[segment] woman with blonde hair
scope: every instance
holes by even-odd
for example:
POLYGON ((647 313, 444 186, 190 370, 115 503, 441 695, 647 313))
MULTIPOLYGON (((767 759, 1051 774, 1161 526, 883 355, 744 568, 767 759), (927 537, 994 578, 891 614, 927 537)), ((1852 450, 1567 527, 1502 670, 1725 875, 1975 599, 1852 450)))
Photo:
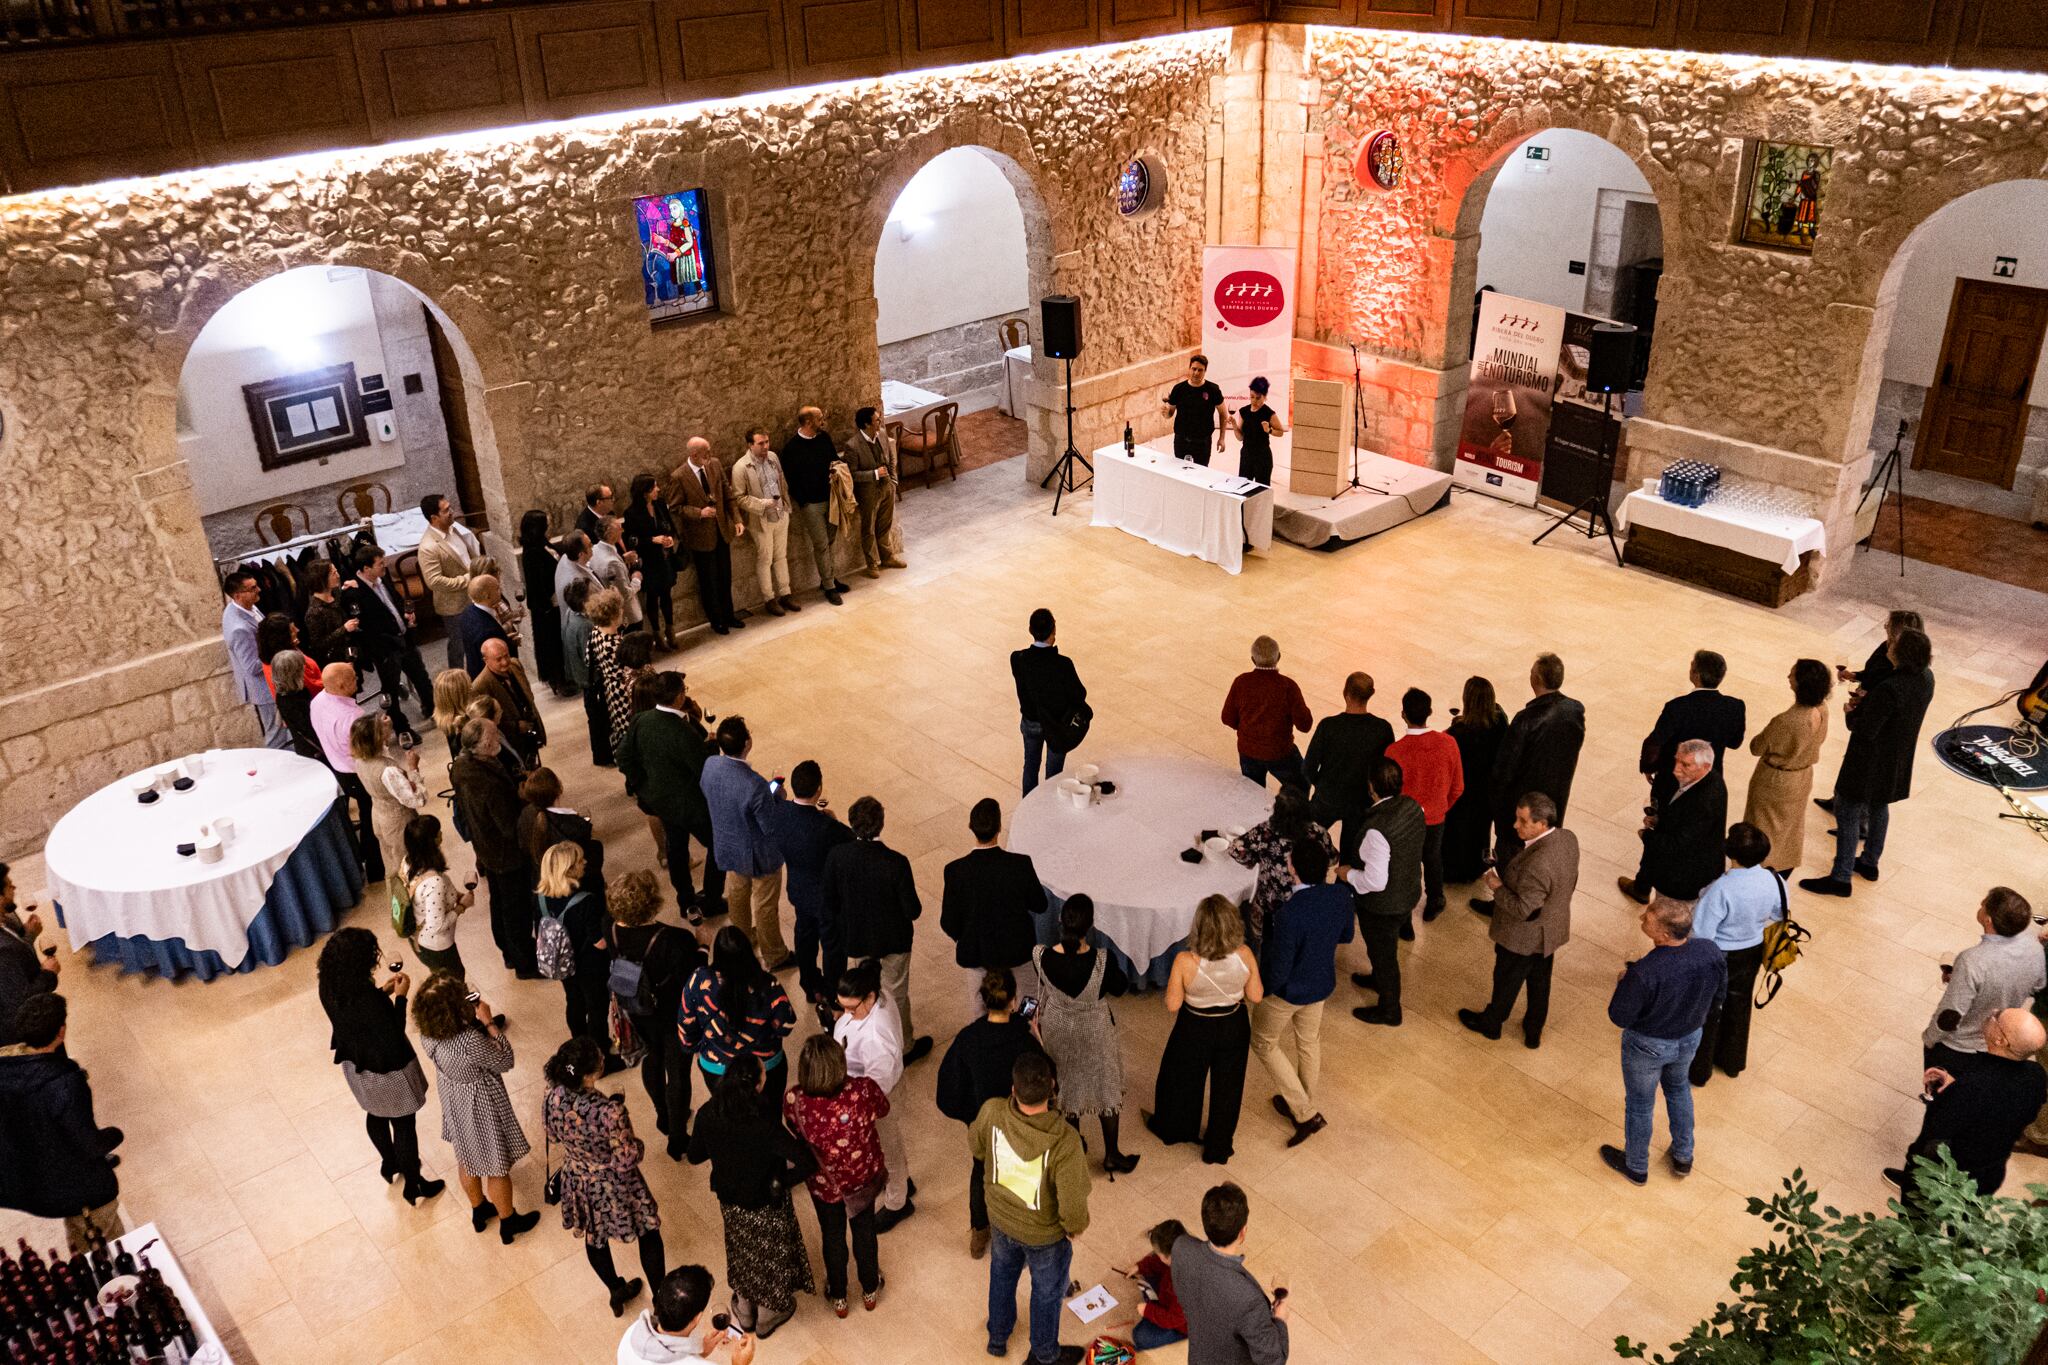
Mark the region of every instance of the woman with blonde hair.
POLYGON ((620 633, 624 618, 623 599, 617 590, 609 588, 591 595, 586 603, 586 614, 592 625, 590 668, 591 685, 600 691, 611 727, 613 753, 622 745, 626 729, 631 719, 631 696, 625 668, 619 656, 622 638, 620 633))
POLYGON ((418 772, 417 749, 404 749, 401 762, 391 758, 392 727, 383 713, 365 713, 350 724, 349 747, 358 777, 371 798, 371 825, 381 849, 384 865, 391 875, 398 876, 405 855, 404 838, 407 823, 426 806, 428 791, 418 772))
POLYGON ((450 668, 437 675, 433 683, 433 721, 449 744, 451 759, 459 755, 461 746, 460 734, 471 698, 472 684, 470 676, 459 668, 450 668))
POLYGON ((550 962, 549 944, 566 938, 568 975, 556 977, 564 988, 566 1022, 570 1036, 590 1039, 605 1054, 604 1073, 608 1075, 621 1067, 620 1059, 610 1052, 609 1003, 610 938, 612 927, 601 883, 585 885, 586 861, 582 848, 566 840, 549 847, 540 859, 537 893, 536 944, 543 975, 556 976, 550 962))
POLYGON ((643 868, 614 877, 608 887, 608 907, 613 917, 613 955, 639 969, 638 988, 630 995, 621 992, 621 1002, 646 1046, 641 1073, 654 1110, 657 1129, 666 1136, 668 1156, 679 1161, 685 1149, 692 1103, 692 1060, 683 1048, 678 1026, 684 985, 707 956, 693 934, 686 929, 658 922, 662 892, 654 875, 643 868))
POLYGON ((502 1079, 515 1065, 515 1056, 490 1003, 473 994, 463 979, 436 971, 413 1002, 413 1019, 436 1071, 443 1116, 442 1138, 454 1148, 461 1186, 472 1207, 472 1227, 479 1234, 497 1217, 501 1242, 508 1244, 538 1223, 539 1211, 517 1212, 510 1172, 530 1150, 502 1079))
POLYGON ((1164 1144, 1201 1141, 1205 1164, 1226 1164, 1232 1154, 1252 1036, 1249 1007, 1261 1001, 1263 990, 1255 958, 1244 940, 1242 917, 1234 903, 1222 895, 1210 895, 1199 904, 1185 947, 1175 958, 1165 993, 1165 1006, 1175 1018, 1155 1082, 1155 1110, 1143 1117, 1148 1130, 1164 1144), (1207 1130, 1202 1125, 1202 1099, 1205 1081, 1210 1094, 1207 1130))

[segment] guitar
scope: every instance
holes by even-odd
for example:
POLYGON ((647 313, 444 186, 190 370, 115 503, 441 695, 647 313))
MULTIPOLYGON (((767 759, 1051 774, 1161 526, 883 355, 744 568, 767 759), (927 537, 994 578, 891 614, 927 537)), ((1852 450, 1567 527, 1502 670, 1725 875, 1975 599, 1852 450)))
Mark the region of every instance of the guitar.
POLYGON ((2028 689, 2017 698, 2017 708, 2024 722, 2037 727, 2048 727, 2048 662, 2044 662, 2028 689))

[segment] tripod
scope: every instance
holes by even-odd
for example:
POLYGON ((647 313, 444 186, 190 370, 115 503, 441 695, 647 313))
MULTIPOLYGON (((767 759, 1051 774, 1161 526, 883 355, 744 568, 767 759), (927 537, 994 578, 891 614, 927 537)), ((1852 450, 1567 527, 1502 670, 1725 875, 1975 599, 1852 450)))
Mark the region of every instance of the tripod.
POLYGON ((1623 557, 1615 537, 1609 506, 1613 476, 1613 462, 1618 428, 1612 417, 1613 390, 1607 390, 1602 393, 1604 426, 1601 442, 1602 457, 1597 472, 1597 488, 1557 519, 1533 540, 1531 544, 1539 544, 1552 532, 1572 522, 1582 511, 1588 516, 1583 532, 1589 540, 1604 529, 1618 566, 1622 565, 1623 557))
POLYGON ((1353 341, 1350 346, 1354 370, 1353 384, 1354 398, 1350 456, 1351 472, 1346 492, 1357 489, 1384 493, 1385 490, 1375 489, 1363 484, 1358 475, 1359 457, 1365 425, 1362 374, 1357 344, 1353 341))
MULTIPOLYGON (((1903 488, 1903 469, 1900 458, 1903 439, 1908 429, 1907 420, 1900 419, 1893 446, 1883 457, 1870 485, 1866 487, 1856 509, 1859 515, 1874 492, 1879 498, 1878 514, 1881 518, 1883 499, 1887 494, 1893 495, 1897 513, 1900 577, 1905 576, 1906 547, 1905 510, 1903 488)), ((1873 518, 1871 534, 1864 537, 1860 543, 1867 549, 1875 534, 1877 518, 1873 518)))
POLYGON ((1075 447, 1073 433, 1073 421, 1075 410, 1072 399, 1071 357, 1065 359, 1065 408, 1067 439, 1064 452, 1054 467, 1041 482, 1041 489, 1050 486, 1057 477, 1059 482, 1053 506, 1053 516, 1058 515, 1060 501, 1064 493, 1076 491, 1092 480, 1093 466, 1075 447), (1076 482, 1076 463, 1089 471, 1089 480, 1076 482))

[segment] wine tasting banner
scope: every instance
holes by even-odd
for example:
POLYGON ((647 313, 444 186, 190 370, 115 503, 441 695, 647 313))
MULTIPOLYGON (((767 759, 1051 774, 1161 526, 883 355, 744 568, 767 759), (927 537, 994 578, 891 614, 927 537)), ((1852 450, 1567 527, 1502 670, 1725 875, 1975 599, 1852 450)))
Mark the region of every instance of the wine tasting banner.
POLYGON ((1562 308, 1489 291, 1482 295, 1475 337, 1474 356, 1453 475, 1457 484, 1528 506, 1536 503, 1567 314, 1562 308))
POLYGON ((1289 396, 1295 313, 1292 289, 1295 278, 1295 253, 1292 248, 1211 245, 1204 248, 1201 352, 1209 356, 1208 380, 1220 386, 1228 408, 1234 410, 1247 403, 1251 378, 1264 375, 1269 381, 1268 403, 1286 419, 1290 415, 1289 396))

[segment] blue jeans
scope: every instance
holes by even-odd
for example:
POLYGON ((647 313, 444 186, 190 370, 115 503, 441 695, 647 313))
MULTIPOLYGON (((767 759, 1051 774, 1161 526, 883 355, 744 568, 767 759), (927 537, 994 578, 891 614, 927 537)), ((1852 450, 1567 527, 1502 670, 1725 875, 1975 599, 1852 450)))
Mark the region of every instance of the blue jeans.
POLYGON ((1303 768, 1303 761, 1298 749, 1290 748, 1288 755, 1280 760, 1268 761, 1256 759, 1240 754, 1239 761, 1242 775, 1264 787, 1269 773, 1283 786, 1293 785, 1307 791, 1308 785, 1303 768))
POLYGON ((1042 1365, 1054 1361, 1059 1353, 1060 1312, 1068 1285, 1073 1249, 1069 1238, 1044 1246, 1027 1245, 1010 1238, 999 1228, 992 1228, 988 1325, 990 1354, 1002 1355, 1016 1321, 1016 1289, 1025 1267, 1030 1266, 1030 1356, 1042 1365))
POLYGON ((1131 1342, 1140 1351, 1154 1350, 1186 1340, 1186 1334, 1161 1327, 1141 1317, 1134 1325, 1131 1332, 1131 1342))
POLYGON ((1656 1094, 1660 1084, 1664 1090, 1671 1134, 1670 1154, 1681 1163, 1692 1160, 1694 1114, 1689 1069, 1701 1039, 1701 1029, 1677 1039, 1659 1039, 1631 1030, 1622 1031, 1621 1058, 1625 1089, 1625 1161, 1632 1174, 1647 1175, 1656 1094))
POLYGON ((1889 803, 1865 803, 1838 799, 1834 811, 1837 823, 1835 860, 1831 875, 1837 881, 1850 881, 1857 862, 1876 869, 1882 856, 1888 827, 1889 803))
POLYGON ((1043 728, 1038 722, 1020 721, 1020 729, 1023 737, 1024 759, 1022 794, 1029 795, 1041 779, 1039 775, 1042 754, 1044 779, 1049 779, 1060 774, 1063 770, 1066 752, 1052 747, 1045 742, 1043 728))

